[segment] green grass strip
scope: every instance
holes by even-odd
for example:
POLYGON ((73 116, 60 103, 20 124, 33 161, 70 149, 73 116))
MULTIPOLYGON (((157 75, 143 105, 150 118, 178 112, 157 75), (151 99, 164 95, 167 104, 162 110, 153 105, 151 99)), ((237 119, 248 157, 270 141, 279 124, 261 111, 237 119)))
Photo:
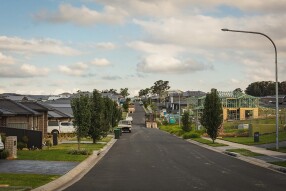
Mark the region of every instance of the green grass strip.
POLYGON ((286 161, 281 161, 283 162, 269 162, 272 164, 284 167, 286 167, 286 161))
POLYGON ((238 153, 244 156, 254 157, 257 156, 265 156, 262 154, 253 152, 249 150, 245 149, 230 149, 226 150, 226 151, 238 153))
MULTIPOLYGON (((36 150, 23 150, 17 151, 17 160, 37 160, 56 161, 74 161, 79 162, 84 160, 90 155, 76 155, 68 154, 68 151, 73 149, 77 149, 78 148, 77 144, 60 144, 56 146, 52 146, 52 147, 48 149, 36 150)), ((105 146, 105 144, 80 144, 80 149, 85 149, 91 152, 95 150, 99 150, 105 146)))
POLYGON ((200 143, 208 145, 214 147, 228 146, 228 145, 220 143, 215 143, 217 142, 213 143, 212 141, 201 138, 193 138, 191 139, 200 143))
MULTIPOLYGON (((30 174, 16 174, 4 173, 0 173, 0 185, 8 185, 14 187, 14 186, 21 187, 30 187, 35 188, 50 182, 56 179, 61 176, 55 175, 48 175, 30 174)), ((9 186, 8 188, 3 188, 3 190, 9 190, 9 186)), ((15 188, 10 188, 13 190, 18 190, 15 188)), ((2 189, 1 187, 0 191, 2 189)))
POLYGON ((281 152, 286 153, 286 147, 279 147, 279 148, 277 151, 276 148, 266 148, 269 150, 281 152))
MULTIPOLYGON (((271 134, 261 135, 260 134, 259 141, 260 142, 254 142, 254 138, 252 137, 226 137, 222 139, 224 140, 237 143, 248 145, 258 145, 262 144, 275 143, 276 141, 276 133, 271 134)), ((286 133, 285 131, 283 132, 279 132, 279 141, 285 141, 286 139, 286 133)))

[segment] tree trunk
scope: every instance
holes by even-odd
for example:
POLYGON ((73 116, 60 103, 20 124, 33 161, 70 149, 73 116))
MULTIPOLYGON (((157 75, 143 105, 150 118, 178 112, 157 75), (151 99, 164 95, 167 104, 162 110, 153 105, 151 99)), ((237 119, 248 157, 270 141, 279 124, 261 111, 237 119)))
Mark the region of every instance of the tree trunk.
POLYGON ((77 138, 78 144, 78 150, 80 150, 80 137, 77 138))

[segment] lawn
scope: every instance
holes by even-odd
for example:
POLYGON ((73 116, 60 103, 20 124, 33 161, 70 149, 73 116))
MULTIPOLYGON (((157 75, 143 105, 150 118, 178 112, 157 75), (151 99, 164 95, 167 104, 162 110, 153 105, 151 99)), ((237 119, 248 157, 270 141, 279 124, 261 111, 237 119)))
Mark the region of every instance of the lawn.
MULTIPOLYGON (((286 147, 279 147, 278 152, 281 152, 286 153, 286 147)), ((278 151, 276 149, 276 148, 268 148, 268 150, 278 151)))
MULTIPOLYGON (((68 154, 68 151, 79 148, 77 144, 58 144, 60 145, 50 147, 49 149, 47 148, 40 150, 23 150, 17 151, 17 159, 20 160, 37 160, 56 161, 81 161, 85 160, 88 156, 89 155, 76 155, 68 154)), ((91 153, 95 150, 99 150, 105 146, 105 144, 80 144, 80 147, 83 151, 83 149, 87 150, 91 153)))
MULTIPOLYGON (((254 138, 252 137, 227 137, 221 138, 224 140, 237 143, 248 145, 255 145, 271 143, 275 143, 276 141, 276 133, 272 133, 274 134, 270 134, 260 135, 259 140, 259 142, 254 142, 254 138)), ((282 132, 279 132, 279 141, 285 141, 286 139, 286 131, 282 132)))
POLYGON ((226 151, 238 153, 244 156, 254 157, 257 156, 265 156, 262 154, 256 153, 248 150, 246 149, 230 149, 226 150, 226 151))
POLYGON ((217 142, 213 143, 212 141, 201 138, 193 138, 191 139, 200 143, 208 145, 214 147, 229 146, 221 143, 215 143, 217 142))
MULTIPOLYGON (((0 173, 0 185, 6 185, 13 186, 11 189, 9 188, 2 189, 5 190, 18 190, 22 187, 30 187, 35 188, 45 184, 54 180, 58 178, 60 176, 56 175, 48 175, 30 174, 14 174, 0 173), (18 189, 14 188, 13 189, 14 186, 16 187, 17 185, 18 189)), ((0 190, 2 190, 1 187, 0 190)), ((21 190, 25 190, 23 189, 21 189, 21 190)))
POLYGON ((286 167, 286 161, 282 161, 284 162, 271 162, 271 164, 278 165, 279 166, 286 167))

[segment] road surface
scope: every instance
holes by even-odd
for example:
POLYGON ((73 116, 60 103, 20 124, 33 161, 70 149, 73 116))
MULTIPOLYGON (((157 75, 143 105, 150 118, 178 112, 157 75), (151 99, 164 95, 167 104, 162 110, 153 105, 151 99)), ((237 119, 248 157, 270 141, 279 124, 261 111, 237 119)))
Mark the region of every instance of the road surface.
POLYGON ((65 190, 70 191, 74 191, 83 190, 87 191, 96 190, 108 190, 113 191, 120 190, 125 191, 129 190, 132 191, 147 190, 145 191, 160 190, 180 191, 187 190, 223 190, 228 191, 255 190, 259 191, 264 190, 286 190, 286 175, 256 166, 220 153, 205 149, 157 129, 148 129, 144 127, 144 113, 142 108, 136 104, 136 111, 133 115, 134 123, 132 133, 124 133, 100 162, 95 165, 82 179, 65 190))

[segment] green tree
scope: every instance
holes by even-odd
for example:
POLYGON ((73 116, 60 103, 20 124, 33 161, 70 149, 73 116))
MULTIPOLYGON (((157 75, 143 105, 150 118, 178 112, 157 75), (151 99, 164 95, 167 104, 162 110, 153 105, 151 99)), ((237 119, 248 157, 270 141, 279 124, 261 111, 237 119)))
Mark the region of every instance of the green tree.
POLYGON ((104 102, 102 97, 98 90, 95 89, 93 92, 91 100, 91 126, 88 133, 92 138, 93 139, 93 143, 96 143, 96 140, 98 140, 101 138, 102 132, 102 127, 104 127, 104 102))
POLYGON ((71 106, 73 111, 74 119, 73 124, 74 122, 75 129, 75 133, 77 137, 78 145, 78 150, 80 150, 80 142, 82 137, 86 136, 91 125, 91 118, 90 99, 88 95, 83 95, 79 94, 79 97, 76 97, 71 100, 71 106))
POLYGON ((104 104, 105 106, 103 112, 103 125, 101 129, 102 129, 102 133, 101 131, 102 136, 106 136, 108 132, 111 128, 112 124, 113 108, 113 102, 110 98, 106 97, 104 98, 103 99, 104 104))
POLYGON ((128 96, 129 95, 130 95, 128 92, 128 88, 121 88, 120 91, 120 96, 121 94, 124 98, 128 96))
POLYGON ((208 134, 214 143, 214 141, 217 137, 218 136, 218 132, 220 128, 223 121, 223 116, 222 105, 216 89, 212 89, 211 92, 206 95, 203 112, 200 120, 201 124, 206 128, 208 134))
POLYGON ((189 112, 185 111, 183 114, 182 119, 182 125, 183 123, 182 129, 186 132, 192 131, 191 130, 191 121, 189 112))
POLYGON ((144 88, 146 89, 141 89, 139 92, 139 97, 146 96, 150 93, 151 89, 149 88, 144 88))
POLYGON ((123 104, 123 106, 122 106, 125 112, 128 112, 129 102, 130 101, 126 99, 126 100, 123 104))
POLYGON ((158 80, 158 82, 157 80, 151 88, 151 90, 153 94, 157 94, 159 97, 159 102, 161 102, 161 98, 164 93, 169 89, 170 89, 169 82, 169 81, 158 80))
POLYGON ((117 103, 115 102, 113 102, 112 117, 111 125, 112 127, 116 127, 118 125, 118 121, 122 118, 122 113, 120 108, 119 108, 117 103))

